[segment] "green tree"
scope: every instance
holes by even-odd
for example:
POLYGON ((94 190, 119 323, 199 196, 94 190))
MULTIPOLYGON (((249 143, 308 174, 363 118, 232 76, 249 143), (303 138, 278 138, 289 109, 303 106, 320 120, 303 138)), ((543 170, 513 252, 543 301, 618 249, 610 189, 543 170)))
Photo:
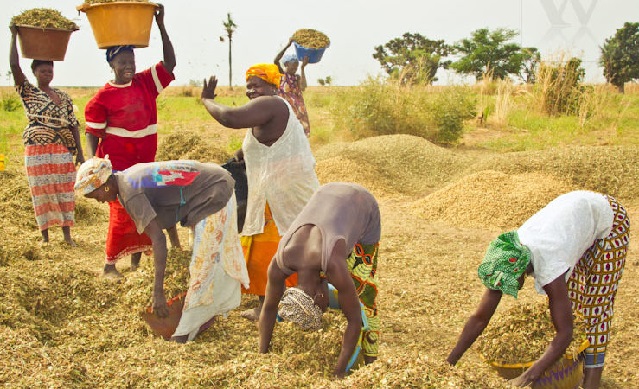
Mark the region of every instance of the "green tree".
POLYGON ((229 64, 229 85, 231 90, 233 89, 232 82, 232 38, 234 33, 238 26, 233 20, 230 13, 227 13, 227 19, 223 23, 226 31, 229 44, 228 56, 229 64))
POLYGON ((422 83, 429 84, 438 79, 435 76, 439 67, 447 68, 451 61, 442 61, 442 58, 448 55, 450 51, 449 46, 445 44, 443 40, 431 40, 419 34, 406 33, 400 38, 396 38, 391 40, 385 44, 375 47, 374 59, 378 60, 383 69, 389 74, 391 78, 399 81, 403 84, 417 84, 422 83))
POLYGON ((477 80, 481 79, 488 74, 492 79, 504 79, 510 75, 520 75, 525 59, 529 59, 518 44, 510 41, 519 34, 513 30, 501 28, 491 31, 484 27, 471 33, 471 38, 464 39, 453 46, 454 52, 463 56, 449 66, 459 73, 468 74, 474 74, 477 80))
POLYGON ((601 50, 600 64, 603 68, 605 78, 611 84, 617 87, 620 92, 624 93, 624 84, 629 81, 639 78, 639 22, 626 22, 622 28, 618 29, 615 35, 605 40, 604 44, 601 50))

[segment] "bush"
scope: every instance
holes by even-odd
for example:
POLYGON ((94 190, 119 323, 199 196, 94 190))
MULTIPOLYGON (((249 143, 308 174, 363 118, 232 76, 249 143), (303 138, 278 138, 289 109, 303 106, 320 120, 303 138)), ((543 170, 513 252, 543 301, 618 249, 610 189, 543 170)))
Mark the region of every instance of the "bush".
POLYGON ((422 137, 432 142, 443 144, 453 144, 461 137, 463 129, 463 121, 475 115, 475 99, 469 89, 461 87, 449 87, 439 90, 435 87, 427 86, 405 86, 393 81, 370 78, 356 89, 338 94, 334 100, 331 109, 337 127, 347 128, 356 139, 372 136, 404 134, 422 137))
POLYGON ((585 71, 581 66, 581 60, 577 58, 571 58, 569 61, 560 63, 555 65, 550 63, 542 63, 539 70, 538 81, 536 88, 541 100, 541 106, 548 115, 559 115, 564 114, 569 115, 578 113, 580 100, 584 90, 580 86, 585 71))
POLYGON ((454 144, 463 136, 464 121, 476 117, 476 104, 474 96, 470 94, 466 88, 460 87, 449 87, 442 92, 436 95, 432 103, 431 109, 437 129, 436 137, 432 141, 436 143, 445 144, 454 144))

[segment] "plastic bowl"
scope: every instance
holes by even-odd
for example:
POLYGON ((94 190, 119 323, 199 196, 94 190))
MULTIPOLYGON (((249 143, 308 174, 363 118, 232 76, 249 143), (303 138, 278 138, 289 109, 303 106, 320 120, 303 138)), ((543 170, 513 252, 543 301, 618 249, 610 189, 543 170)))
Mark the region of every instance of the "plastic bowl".
POLYGON ((309 59, 308 63, 316 63, 321 60, 326 48, 307 48, 300 45, 297 42, 293 42, 295 48, 298 61, 302 61, 304 57, 308 57, 309 59))

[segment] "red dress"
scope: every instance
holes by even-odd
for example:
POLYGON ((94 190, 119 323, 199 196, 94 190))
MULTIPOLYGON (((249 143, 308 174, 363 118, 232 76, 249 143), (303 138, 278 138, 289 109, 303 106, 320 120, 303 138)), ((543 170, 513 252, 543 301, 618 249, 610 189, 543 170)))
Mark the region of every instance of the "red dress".
MULTIPOLYGON (((157 108, 156 99, 160 92, 174 80, 174 76, 160 63, 135 75, 131 82, 125 85, 117 85, 107 82, 85 106, 86 132, 100 138, 95 155, 102 158, 108 155, 115 171, 125 170, 137 163, 154 162, 157 149, 157 108)), ((118 259, 133 253, 149 251, 151 247, 151 240, 144 234, 138 234, 132 220, 118 201, 110 202, 110 216, 106 247, 106 264, 114 264, 118 259)))

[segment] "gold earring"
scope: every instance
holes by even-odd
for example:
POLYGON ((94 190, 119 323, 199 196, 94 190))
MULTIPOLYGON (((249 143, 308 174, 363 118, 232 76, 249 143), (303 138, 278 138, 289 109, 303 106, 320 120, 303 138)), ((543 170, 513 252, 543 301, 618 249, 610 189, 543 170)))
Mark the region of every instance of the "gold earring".
POLYGON ((105 186, 104 190, 105 192, 109 192, 110 188, 108 185, 106 186, 105 186))

